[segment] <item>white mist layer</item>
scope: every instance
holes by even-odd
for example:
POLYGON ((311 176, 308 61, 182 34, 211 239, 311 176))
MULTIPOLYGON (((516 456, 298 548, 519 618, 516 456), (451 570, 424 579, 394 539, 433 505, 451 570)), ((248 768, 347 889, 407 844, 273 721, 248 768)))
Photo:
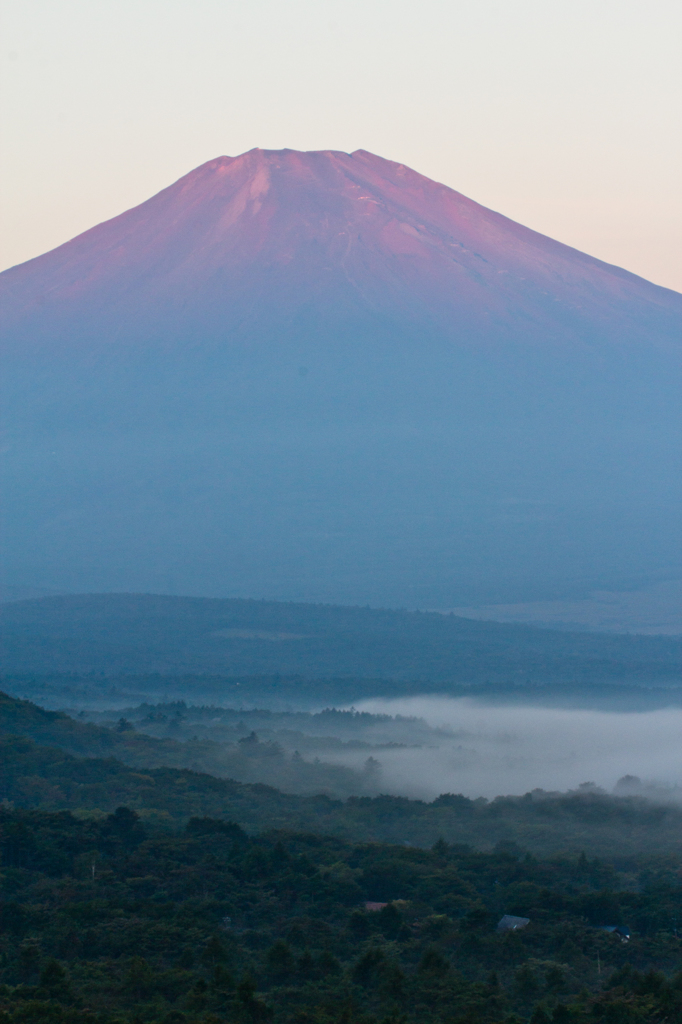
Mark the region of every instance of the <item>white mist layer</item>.
MULTIPOLYGON (((645 712, 619 713, 584 710, 563 710, 517 706, 489 706, 467 699, 424 696, 400 699, 371 699, 356 705, 357 709, 374 713, 421 717, 440 731, 433 747, 385 749, 373 755, 381 762, 381 792, 431 800, 443 792, 461 793, 472 798, 522 794, 534 789, 567 791, 589 781, 610 791, 622 776, 634 775, 665 788, 682 785, 682 709, 674 708, 645 712)), ((338 762, 360 764, 343 756, 338 762)))

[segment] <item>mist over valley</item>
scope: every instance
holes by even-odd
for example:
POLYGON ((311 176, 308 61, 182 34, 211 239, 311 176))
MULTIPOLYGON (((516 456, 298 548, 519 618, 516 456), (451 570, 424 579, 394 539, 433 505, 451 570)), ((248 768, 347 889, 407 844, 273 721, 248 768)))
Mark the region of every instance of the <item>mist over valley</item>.
POLYGON ((466 698, 420 697, 389 701, 383 700, 361 702, 358 709, 389 714, 412 715, 422 718, 440 733, 439 742, 408 751, 387 750, 380 755, 383 787, 387 791, 430 800, 443 792, 460 792, 470 797, 526 793, 534 789, 565 792, 586 783, 601 787, 607 792, 636 793, 660 800, 682 801, 682 757, 679 740, 682 723, 682 709, 675 707, 646 712, 613 712, 483 703, 466 698), (644 784, 639 787, 635 781, 618 789, 617 783, 625 776, 637 776, 644 784))
MULTIPOLYGON (((389 794, 430 801, 444 793, 460 793, 469 798, 521 795, 536 789, 548 792, 593 791, 640 797, 663 803, 682 803, 682 756, 678 745, 682 720, 682 691, 682 687, 669 694, 670 705, 647 711, 612 711, 540 706, 522 703, 523 697, 509 703, 499 694, 482 699, 435 696, 366 700, 351 709, 310 712, 280 711, 188 705, 182 701, 81 714, 81 720, 94 721, 117 730, 122 720, 147 735, 191 742, 183 764, 201 765, 201 742, 219 744, 207 765, 215 772, 249 782, 262 782, 300 793, 326 792, 334 796, 389 794), (334 773, 333 766, 351 771, 334 773)), ((626 695, 618 691, 615 702, 626 703, 626 695)))

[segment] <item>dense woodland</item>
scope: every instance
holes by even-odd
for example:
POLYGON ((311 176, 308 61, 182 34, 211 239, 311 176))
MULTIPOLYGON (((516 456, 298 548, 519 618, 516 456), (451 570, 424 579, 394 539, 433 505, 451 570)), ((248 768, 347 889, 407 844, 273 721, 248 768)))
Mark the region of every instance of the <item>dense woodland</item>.
MULTIPOLYGON (((306 795, 210 774, 204 761, 224 757, 231 738, 240 758, 270 760, 283 774, 293 758, 276 740, 289 733, 314 747, 334 730, 337 743, 355 742, 375 751, 378 739, 429 726, 414 721, 345 712, 306 713, 194 709, 178 703, 129 709, 131 720, 106 714, 75 717, 0 695, 0 1024, 452 1024, 661 1024, 682 1020, 682 808, 671 802, 655 804, 638 796, 611 796, 589 785, 567 794, 542 792, 490 800, 446 793, 431 802, 381 795, 335 796, 332 774, 328 792, 306 795), (504 914, 530 919, 521 930, 499 932, 496 927, 504 914)), ((339 770, 300 756, 296 771, 339 770)), ((364 770, 371 790, 374 769, 371 755, 364 770)))
POLYGON ((681 940, 677 933, 682 890, 679 855, 599 860, 584 855, 540 860, 511 846, 485 854, 438 840, 431 849, 350 842, 309 832, 269 831, 250 836, 230 822, 195 817, 173 835, 145 827, 135 813, 123 806, 104 818, 12 810, 0 812, 3 884, 0 991, 0 1021, 25 1024, 48 1021, 89 1024, 274 1021, 286 1024, 446 1024, 581 1022, 592 1024, 679 1021, 682 1017, 681 940), (531 923, 523 930, 500 933, 495 928, 503 913, 528 917, 531 923), (631 933, 628 942, 602 928, 620 924, 631 933), (369 911, 366 901, 386 905, 369 911))

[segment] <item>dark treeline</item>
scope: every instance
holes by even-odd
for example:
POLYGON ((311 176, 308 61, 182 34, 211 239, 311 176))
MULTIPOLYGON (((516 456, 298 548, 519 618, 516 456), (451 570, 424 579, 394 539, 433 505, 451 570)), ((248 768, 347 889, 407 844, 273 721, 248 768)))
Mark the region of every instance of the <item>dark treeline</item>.
POLYGON ((682 1019, 681 941, 677 933, 681 894, 678 856, 590 858, 584 855, 539 860, 509 845, 486 854, 438 840, 431 850, 348 842, 328 836, 283 830, 250 835, 231 822, 195 817, 175 833, 158 833, 125 806, 99 819, 34 811, 0 810, 3 885, 0 945, 0 1019, 7 1024, 252 1024, 511 1024, 661 1024, 682 1019), (523 930, 499 932, 495 926, 505 913, 530 919, 523 930), (628 941, 603 927, 620 926, 628 941))
POLYGON ((349 706, 368 697, 405 697, 424 693, 445 694, 454 698, 472 697, 482 702, 565 708, 591 708, 600 710, 643 711, 682 705, 682 674, 670 667, 660 666, 633 681, 630 670, 616 677, 609 671, 606 680, 596 671, 580 680, 568 679, 563 681, 545 677, 534 683, 510 673, 496 682, 427 682, 417 686, 413 680, 358 677, 333 677, 320 678, 281 674, 240 676, 190 673, 172 675, 160 673, 106 675, 100 672, 8 673, 0 677, 0 689, 51 707, 82 707, 106 709, 128 705, 184 701, 194 705, 243 708, 265 708, 280 712, 293 709, 317 709, 327 706, 349 706))

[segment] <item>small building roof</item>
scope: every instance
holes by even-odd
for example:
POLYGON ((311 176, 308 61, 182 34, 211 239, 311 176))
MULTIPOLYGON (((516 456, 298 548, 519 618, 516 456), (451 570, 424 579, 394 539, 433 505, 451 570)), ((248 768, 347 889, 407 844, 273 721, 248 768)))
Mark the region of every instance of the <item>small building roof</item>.
POLYGON ((624 943, 630 940, 630 930, 625 926, 619 926, 611 925, 609 926, 599 926, 599 930, 602 930, 612 934, 617 934, 624 943))
POLYGON ((530 923, 530 919, 524 917, 520 917, 512 915, 504 915, 497 924, 497 931, 501 932, 521 929, 525 927, 530 923))

